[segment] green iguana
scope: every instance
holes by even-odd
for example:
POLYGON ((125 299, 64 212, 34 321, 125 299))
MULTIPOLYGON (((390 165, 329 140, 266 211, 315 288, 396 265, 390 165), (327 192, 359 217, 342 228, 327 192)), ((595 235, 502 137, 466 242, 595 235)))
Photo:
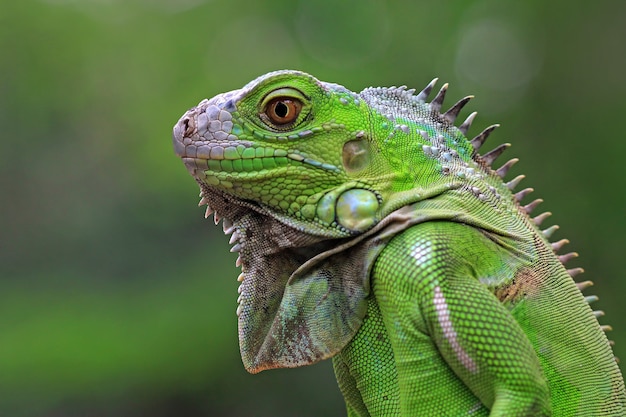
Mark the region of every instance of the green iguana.
POLYGON ((622 377, 598 317, 588 304, 596 297, 584 297, 580 291, 592 284, 571 279, 582 268, 566 269, 563 264, 577 254, 556 254, 568 240, 547 241, 557 226, 541 230, 539 226, 550 213, 528 216, 542 200, 520 204, 531 188, 513 192, 523 175, 505 183, 503 179, 517 159, 512 159, 497 169, 491 167, 508 143, 482 155, 476 152, 497 125, 490 126, 470 140, 466 136, 476 112, 457 127, 454 122, 469 95, 441 114, 447 84, 427 103, 436 79, 418 93, 405 87, 368 88, 357 94, 340 85, 323 82, 301 71, 276 71, 260 77, 241 88, 203 101, 187 112, 174 127, 173 147, 201 188, 201 202, 217 223, 221 219, 242 269, 237 312, 241 355, 245 368, 252 373, 272 368, 305 366, 330 357, 350 416, 626 416, 626 396, 622 377))

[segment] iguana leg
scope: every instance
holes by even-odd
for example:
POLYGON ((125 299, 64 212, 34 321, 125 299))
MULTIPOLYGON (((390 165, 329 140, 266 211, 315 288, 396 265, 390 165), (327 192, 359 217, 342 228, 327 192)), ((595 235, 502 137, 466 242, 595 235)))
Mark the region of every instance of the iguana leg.
POLYGON ((334 369, 338 383, 347 405, 348 417, 364 417, 397 416, 399 412, 399 395, 394 357, 392 349, 378 305, 372 296, 368 301, 367 313, 363 323, 358 332, 348 345, 337 355, 333 359, 334 369))
POLYGON ((376 261, 372 277, 374 294, 378 302, 394 352, 400 390, 401 415, 455 415, 446 410, 456 410, 466 415, 471 411, 463 400, 468 394, 462 390, 451 398, 449 386, 433 385, 431 377, 442 371, 436 367, 447 366, 481 402, 491 410, 490 416, 542 416, 550 414, 550 400, 548 387, 533 347, 519 325, 509 312, 478 278, 510 273, 507 259, 515 260, 512 256, 477 229, 459 223, 443 222, 429 222, 415 226, 392 239, 376 261))
POLYGON ((346 403, 347 413, 347 417, 369 417, 371 416, 365 404, 361 394, 357 387, 357 382, 355 377, 351 374, 349 365, 341 354, 339 354, 333 358, 333 368, 341 391, 346 403))

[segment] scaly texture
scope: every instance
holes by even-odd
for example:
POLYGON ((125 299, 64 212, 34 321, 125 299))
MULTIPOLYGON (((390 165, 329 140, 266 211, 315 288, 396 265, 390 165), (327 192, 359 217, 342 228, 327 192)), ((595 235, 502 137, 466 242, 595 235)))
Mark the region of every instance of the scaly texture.
POLYGON ((206 218, 213 213, 216 225, 220 219, 242 267, 238 314, 240 347, 244 367, 253 373, 269 368, 302 366, 332 357, 336 375, 350 417, 435 415, 458 416, 624 416, 626 404, 623 379, 597 316, 587 304, 596 298, 580 294, 591 282, 574 283, 572 277, 583 270, 562 266, 577 254, 556 254, 567 241, 548 242, 557 225, 541 231, 538 226, 550 213, 528 216, 542 200, 519 204, 532 188, 513 193, 523 175, 505 183, 503 179, 517 158, 495 170, 490 167, 508 143, 480 156, 477 151, 497 125, 490 126, 470 141, 467 137, 475 112, 456 128, 454 120, 471 97, 464 98, 441 114, 447 83, 430 102, 426 102, 436 80, 419 93, 404 87, 369 88, 357 94, 337 84, 325 83, 299 71, 277 71, 255 79, 243 88, 205 100, 185 114, 174 127, 174 148, 201 188, 201 205, 207 205, 206 218))

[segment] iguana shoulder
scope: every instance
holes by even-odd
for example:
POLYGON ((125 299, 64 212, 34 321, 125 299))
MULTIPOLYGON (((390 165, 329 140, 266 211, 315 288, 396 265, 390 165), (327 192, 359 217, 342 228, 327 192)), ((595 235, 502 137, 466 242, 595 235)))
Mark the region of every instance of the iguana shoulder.
POLYGON ((556 226, 541 230, 539 226, 550 213, 530 216, 541 200, 521 203, 531 189, 513 192, 523 176, 503 181, 516 158, 496 169, 491 166, 508 144, 481 155, 477 151, 497 125, 490 126, 470 140, 467 136, 476 112, 458 126, 454 124, 469 95, 441 113, 447 84, 427 103, 436 79, 419 92, 402 87, 368 88, 357 94, 337 84, 326 83, 299 71, 278 71, 264 75, 237 90, 204 101, 184 114, 174 128, 174 148, 201 187, 201 203, 230 236, 242 270, 238 312, 240 347, 244 366, 253 373, 267 368, 304 366, 333 356, 338 380, 352 416, 436 414, 520 415, 624 415, 625 398, 623 381, 604 333, 580 291, 589 284, 571 280, 582 269, 562 266, 576 254, 556 255, 567 240, 548 241, 556 226))

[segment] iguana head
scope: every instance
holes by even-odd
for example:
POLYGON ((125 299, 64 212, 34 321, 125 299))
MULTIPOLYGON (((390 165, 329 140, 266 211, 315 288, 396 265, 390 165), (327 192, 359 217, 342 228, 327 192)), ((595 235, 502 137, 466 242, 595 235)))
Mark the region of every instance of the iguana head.
POLYGON ((250 83, 242 89, 229 92, 204 101, 185 115, 176 127, 174 143, 177 154, 182 157, 192 175, 209 188, 219 190, 231 196, 261 205, 278 218, 314 233, 338 237, 365 230, 373 225, 378 214, 383 197, 379 190, 387 186, 390 170, 382 163, 372 163, 376 158, 375 144, 369 136, 369 124, 367 106, 357 95, 337 85, 321 82, 307 74, 291 71, 282 71, 266 75, 250 83))
MULTIPOLYGON (((242 268, 238 314, 241 352, 245 367, 250 371, 312 363, 336 353, 353 337, 365 313, 364 300, 369 290, 368 271, 382 242, 375 233, 387 225, 413 222, 420 213, 393 217, 400 208, 416 202, 430 200, 449 191, 461 190, 479 201, 496 201, 505 186, 484 160, 476 156, 475 151, 494 127, 488 128, 471 142, 464 138, 474 113, 457 129, 453 120, 470 97, 463 99, 442 115, 440 111, 447 85, 429 104, 425 101, 433 87, 434 81, 418 94, 403 87, 369 88, 358 94, 336 84, 322 82, 307 74, 295 71, 279 71, 264 75, 242 88, 202 101, 184 115, 174 127, 173 147, 201 188, 202 204, 207 204, 207 216, 213 212, 216 220, 224 218, 224 231, 232 234, 233 251, 241 253, 237 262, 242 268)), ((502 149, 488 157, 494 160, 502 149)))

